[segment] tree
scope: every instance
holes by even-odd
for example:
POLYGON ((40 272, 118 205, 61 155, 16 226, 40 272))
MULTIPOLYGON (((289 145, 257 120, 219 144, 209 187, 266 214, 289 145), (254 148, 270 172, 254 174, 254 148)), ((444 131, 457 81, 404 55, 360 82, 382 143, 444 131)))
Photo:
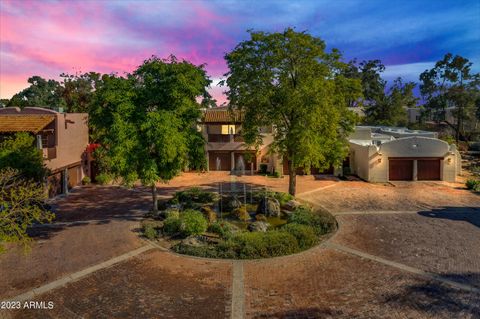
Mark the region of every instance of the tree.
POLYGON ((28 179, 31 179, 37 182, 43 182, 47 172, 43 162, 43 156, 41 151, 35 147, 35 139, 32 135, 22 132, 6 138, 0 143, 0 169, 8 167, 16 169, 21 176, 28 179))
POLYGON ((414 96, 413 89, 415 88, 416 84, 412 82, 403 83, 402 79, 398 77, 390 88, 389 88, 387 93, 380 94, 376 96, 374 101, 365 107, 365 122, 369 124, 392 126, 406 126, 408 123, 407 112, 406 108, 411 107, 415 107, 418 99, 414 96))
POLYGON ((94 95, 96 88, 101 85, 101 74, 94 72, 87 72, 89 73, 71 75, 63 73, 59 76, 63 78, 62 84, 63 86, 61 93, 67 107, 67 112, 84 113, 89 113, 91 108, 94 95))
POLYGON ((358 99, 361 95, 360 81, 345 77, 342 73, 349 66, 340 61, 341 55, 336 49, 329 53, 325 53, 325 42, 304 32, 297 32, 288 27, 283 33, 250 32, 250 39, 239 43, 225 58, 230 71, 225 76, 229 89, 227 93, 231 107, 237 108, 244 113, 243 133, 246 143, 256 146, 263 140, 259 130, 263 126, 275 126, 272 150, 284 155, 284 159, 288 160, 289 176, 289 193, 294 195, 296 190, 296 168, 303 167, 308 170, 312 166, 321 169, 340 164, 348 151, 347 136, 353 129, 355 115, 346 109, 349 101, 358 99))
MULTIPOLYGON (((102 76, 103 85, 97 89, 94 103, 98 106, 93 108, 90 120, 98 129, 98 136, 102 146, 95 153, 103 170, 116 177, 120 177, 125 184, 131 184, 138 179, 151 188, 154 212, 158 210, 156 181, 167 182, 179 173, 188 163, 190 153, 188 147, 194 145, 191 141, 197 120, 200 114, 200 105, 197 101, 198 97, 205 96, 207 87, 210 83, 202 66, 195 66, 186 61, 178 62, 174 56, 164 60, 153 57, 147 60, 133 73, 124 78, 113 75, 102 76)), ((202 144, 201 156, 205 157, 202 144)))
POLYGON ((51 79, 47 80, 39 76, 33 76, 28 79, 29 87, 14 95, 9 101, 7 106, 17 106, 21 107, 30 106, 44 107, 48 108, 59 107, 65 107, 65 102, 61 96, 63 88, 59 82, 51 79))
POLYGON ((385 71, 385 67, 380 60, 373 60, 363 61, 357 64, 357 60, 352 60, 349 65, 345 73, 346 77, 361 79, 363 98, 358 105, 364 108, 365 115, 364 122, 367 124, 376 125, 403 126, 408 124, 406 107, 415 107, 418 99, 415 98, 413 91, 416 85, 412 82, 404 83, 400 77, 396 78, 390 88, 387 81, 382 78, 381 73, 385 71))
POLYGON ((20 242, 28 249, 28 244, 31 240, 27 233, 27 228, 36 223, 51 222, 55 216, 44 205, 46 194, 42 184, 22 177, 19 171, 9 168, 0 169, 0 252, 5 249, 1 244, 9 242, 20 242))
MULTIPOLYGON (((425 102, 424 108, 430 112, 439 112, 445 114, 446 109, 450 107, 454 108, 453 115, 455 119, 455 123, 451 123, 446 119, 442 120, 455 131, 456 141, 467 139, 466 133, 469 123, 476 122, 476 102, 480 95, 479 91, 480 83, 480 74, 471 72, 472 63, 467 59, 457 55, 453 56, 451 53, 447 53, 442 60, 436 62, 434 68, 424 71, 420 76, 420 91, 425 102)), ((471 128, 476 125, 470 125, 471 128)))

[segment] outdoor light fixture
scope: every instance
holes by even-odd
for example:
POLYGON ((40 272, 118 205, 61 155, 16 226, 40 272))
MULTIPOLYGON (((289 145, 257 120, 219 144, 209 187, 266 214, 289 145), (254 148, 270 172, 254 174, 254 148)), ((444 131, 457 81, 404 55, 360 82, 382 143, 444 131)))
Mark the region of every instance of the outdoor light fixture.
POLYGON ((452 160, 451 158, 448 158, 447 161, 448 164, 451 164, 452 160))
POLYGON ((380 158, 382 157, 378 158, 377 162, 380 163, 382 162, 382 158, 380 158))

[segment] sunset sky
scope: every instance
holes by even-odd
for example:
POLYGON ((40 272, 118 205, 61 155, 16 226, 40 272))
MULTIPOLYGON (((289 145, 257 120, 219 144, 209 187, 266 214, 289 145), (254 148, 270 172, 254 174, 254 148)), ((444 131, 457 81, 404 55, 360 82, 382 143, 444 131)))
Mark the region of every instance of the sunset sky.
MULTIPOLYGON (((385 78, 390 79, 401 76, 409 80, 417 80, 419 73, 430 67, 448 51, 471 59, 477 72, 480 68, 480 0, 462 1, 416 1, 412 0, 394 1, 349 1, 345 0, 329 1, 169 1, 165 0, 133 1, 118 0, 114 1, 44 1, 0 0, 0 98, 8 98, 27 86, 27 78, 33 75, 57 79, 61 72, 71 73, 93 71, 104 73, 117 72, 121 74, 132 71, 145 59, 153 55, 164 57, 173 54, 197 64, 207 63, 207 73, 216 83, 226 71, 226 66, 223 58, 238 42, 247 38, 246 30, 279 31, 291 26, 300 31, 307 31, 325 40, 329 48, 339 48, 347 59, 380 59, 387 67, 385 78)), ((225 100, 221 92, 225 89, 213 86, 211 92, 220 103, 225 100)))

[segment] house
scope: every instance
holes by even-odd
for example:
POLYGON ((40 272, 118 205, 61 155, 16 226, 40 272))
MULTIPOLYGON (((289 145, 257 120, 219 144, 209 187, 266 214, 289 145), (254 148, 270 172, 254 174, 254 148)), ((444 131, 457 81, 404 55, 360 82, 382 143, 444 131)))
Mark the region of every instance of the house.
POLYGON ((237 110, 231 110, 227 107, 217 107, 204 110, 199 129, 206 141, 206 151, 208 171, 226 171, 248 173, 253 173, 260 169, 261 164, 265 165, 268 172, 273 172, 280 164, 279 158, 269 153, 269 146, 273 142, 272 127, 262 128, 263 144, 256 150, 248 147, 245 143, 241 134, 242 128, 243 114, 237 110))
POLYGON ((36 146, 42 150, 45 165, 49 170, 49 175, 47 179, 48 192, 50 197, 64 193, 68 193, 69 189, 80 184, 84 176, 89 176, 88 163, 86 156, 86 150, 88 143, 88 114, 84 113, 65 113, 43 108, 35 107, 26 107, 22 110, 17 107, 0 108, 0 135, 10 135, 19 132, 28 132, 36 137, 36 146))
POLYGON ((383 182, 403 180, 409 181, 426 180, 439 180, 451 182, 455 182, 456 177, 461 171, 461 157, 455 145, 450 145, 446 142, 438 139, 436 133, 417 130, 409 130, 405 128, 377 127, 373 126, 358 126, 353 134, 349 137, 350 151, 348 164, 351 173, 356 175, 365 180, 372 182, 383 182))

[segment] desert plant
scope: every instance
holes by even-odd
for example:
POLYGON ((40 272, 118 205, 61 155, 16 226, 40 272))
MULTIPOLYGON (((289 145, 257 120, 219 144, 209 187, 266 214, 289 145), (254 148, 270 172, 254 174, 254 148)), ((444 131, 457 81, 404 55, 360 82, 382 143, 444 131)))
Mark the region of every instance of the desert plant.
POLYGON ((166 218, 175 218, 179 219, 180 217, 180 211, 178 209, 170 208, 168 209, 166 209, 164 213, 166 218))
POLYGON ((241 206, 241 207, 234 209, 232 213, 238 219, 245 222, 246 221, 250 220, 250 216, 245 206, 241 206))
POLYGON ((469 179, 468 181, 467 179, 466 185, 467 189, 475 191, 480 191, 480 180, 469 179))
POLYGON ((204 233, 207 229, 208 225, 207 221, 201 212, 193 210, 187 210, 182 213, 180 218, 181 220, 181 233, 185 236, 196 235, 204 233))

